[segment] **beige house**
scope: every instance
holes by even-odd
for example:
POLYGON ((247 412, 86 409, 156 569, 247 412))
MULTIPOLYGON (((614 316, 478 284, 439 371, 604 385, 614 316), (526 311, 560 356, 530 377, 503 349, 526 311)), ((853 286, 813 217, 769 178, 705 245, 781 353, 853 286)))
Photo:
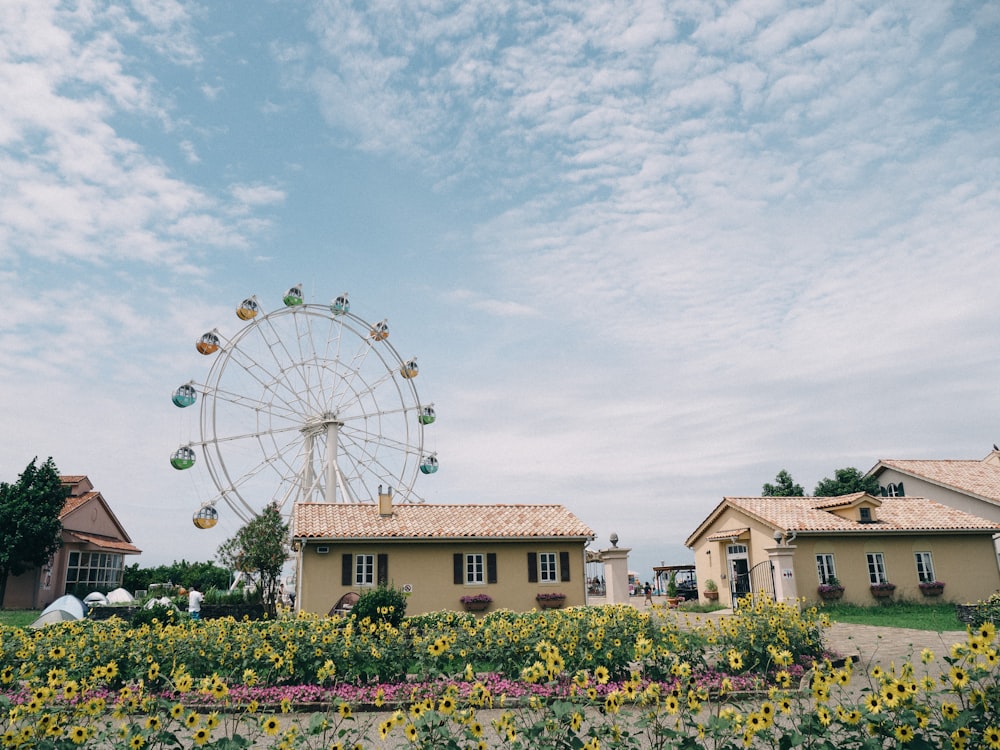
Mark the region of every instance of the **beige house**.
POLYGON ((685 541, 694 552, 698 583, 713 579, 719 584, 720 603, 728 605, 746 593, 785 591, 814 602, 819 599, 818 587, 836 577, 844 588, 843 600, 862 605, 874 604, 873 583, 894 583, 896 600, 969 602, 980 600, 1000 588, 1000 572, 993 546, 993 536, 1000 531, 998 523, 923 497, 874 497, 861 492, 840 497, 726 497, 685 541), (944 592, 936 596, 920 583, 945 582, 944 592))
POLYGON ((978 460, 906 460, 882 459, 867 474, 878 479, 882 496, 905 496, 928 497, 948 506, 1000 523, 1000 450, 993 449, 985 458, 978 460))
POLYGON ((61 484, 67 489, 68 495, 60 516, 62 527, 62 547, 56 551, 46 566, 8 578, 4 607, 10 609, 42 609, 57 598, 67 593, 83 596, 93 591, 107 592, 122 585, 125 555, 141 554, 99 491, 95 491, 86 475, 60 476, 61 484))
POLYGON ((379 504, 298 503, 293 512, 292 539, 296 557, 296 606, 304 611, 328 614, 347 592, 360 593, 383 582, 408 593, 407 614, 464 609, 460 598, 484 593, 493 599, 489 609, 529 610, 539 606, 535 595, 546 593, 564 593, 566 606, 586 604, 585 547, 594 537, 593 531, 561 505, 483 505, 393 504, 390 496, 382 495, 379 504))

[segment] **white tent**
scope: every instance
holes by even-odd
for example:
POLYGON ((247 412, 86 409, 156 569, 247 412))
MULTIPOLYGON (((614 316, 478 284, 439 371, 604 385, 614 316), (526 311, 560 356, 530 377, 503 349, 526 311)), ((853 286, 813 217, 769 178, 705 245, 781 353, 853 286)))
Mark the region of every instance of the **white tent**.
POLYGON ((29 627, 37 628, 53 623, 83 619, 86 609, 86 605, 73 595, 66 595, 57 599, 45 608, 41 614, 29 627))
POLYGON ((72 595, 65 595, 58 598, 45 608, 42 613, 43 615, 47 613, 51 610, 63 610, 74 616, 74 619, 82 619, 85 615, 87 607, 81 600, 72 595))
POLYGON ((105 595, 99 592, 93 592, 84 597, 84 603, 89 607, 96 605, 104 605, 108 603, 108 600, 105 595))
POLYGON ((134 599, 130 592, 123 588, 119 587, 109 592, 106 596, 108 602, 113 604, 124 603, 130 603, 134 601, 134 599))

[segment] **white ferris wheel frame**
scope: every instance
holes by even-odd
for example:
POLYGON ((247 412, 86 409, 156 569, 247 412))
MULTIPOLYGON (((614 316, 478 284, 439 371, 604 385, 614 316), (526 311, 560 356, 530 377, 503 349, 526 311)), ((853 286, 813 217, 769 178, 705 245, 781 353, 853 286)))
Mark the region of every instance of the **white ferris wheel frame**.
POLYGON ((220 498, 246 523, 272 501, 280 508, 300 502, 369 502, 384 488, 394 493, 396 502, 422 503, 413 486, 425 459, 423 409, 413 376, 403 376, 414 360, 404 360, 389 340, 374 338, 375 327, 351 312, 332 312, 328 305, 302 304, 259 314, 228 340, 219 333, 220 345, 204 384, 191 383, 202 394, 200 410, 200 439, 189 444, 202 449, 207 468, 218 494, 206 504, 214 507, 220 498), (267 497, 260 497, 259 486, 273 482, 276 489, 267 497), (258 456, 233 460, 235 448, 258 456))

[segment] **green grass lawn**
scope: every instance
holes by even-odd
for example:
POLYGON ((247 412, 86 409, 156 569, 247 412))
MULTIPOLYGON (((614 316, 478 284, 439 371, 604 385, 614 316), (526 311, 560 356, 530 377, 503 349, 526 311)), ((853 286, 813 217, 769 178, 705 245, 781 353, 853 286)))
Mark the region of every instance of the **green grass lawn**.
POLYGON ((938 632, 964 630, 966 626, 957 618, 955 605, 946 603, 934 604, 927 604, 899 601, 867 607, 840 603, 826 604, 821 607, 821 611, 828 614, 832 621, 846 623, 918 629, 938 632))
POLYGON ((5 625, 19 627, 25 627, 31 624, 41 613, 39 610, 0 610, 0 625, 5 625))

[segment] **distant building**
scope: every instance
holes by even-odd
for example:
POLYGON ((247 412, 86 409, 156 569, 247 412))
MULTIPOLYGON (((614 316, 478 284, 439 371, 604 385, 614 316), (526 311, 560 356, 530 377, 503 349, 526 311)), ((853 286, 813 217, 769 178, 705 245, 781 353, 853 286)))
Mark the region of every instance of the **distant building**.
POLYGON ((710 579, 718 582, 720 604, 728 605, 747 593, 773 593, 777 576, 784 575, 800 597, 815 601, 821 598, 821 588, 835 579, 843 586, 842 599, 857 604, 873 604, 879 584, 894 584, 894 597, 916 601, 944 600, 967 602, 986 598, 1000 587, 1000 573, 992 539, 1000 530, 999 523, 924 497, 875 497, 862 492, 838 497, 726 497, 685 541, 694 552, 699 585, 710 579), (775 563, 784 552, 787 567, 780 569, 775 563), (928 585, 937 581, 947 584, 942 591, 928 585))
POLYGON ((69 493, 60 515, 63 545, 45 566, 8 578, 4 607, 8 609, 42 609, 57 598, 67 593, 83 596, 93 591, 107 592, 122 585, 125 555, 141 554, 99 491, 95 491, 86 475, 60 476, 61 483, 69 493))
POLYGON ((482 594, 492 598, 490 608, 523 611, 543 606, 537 595, 564 594, 563 607, 586 604, 586 546, 595 533, 561 505, 431 504, 393 504, 390 496, 382 495, 379 504, 298 503, 293 511, 292 536, 297 561, 296 604, 301 610, 327 615, 347 594, 357 594, 385 582, 408 593, 407 614, 463 609, 462 598, 482 594))

